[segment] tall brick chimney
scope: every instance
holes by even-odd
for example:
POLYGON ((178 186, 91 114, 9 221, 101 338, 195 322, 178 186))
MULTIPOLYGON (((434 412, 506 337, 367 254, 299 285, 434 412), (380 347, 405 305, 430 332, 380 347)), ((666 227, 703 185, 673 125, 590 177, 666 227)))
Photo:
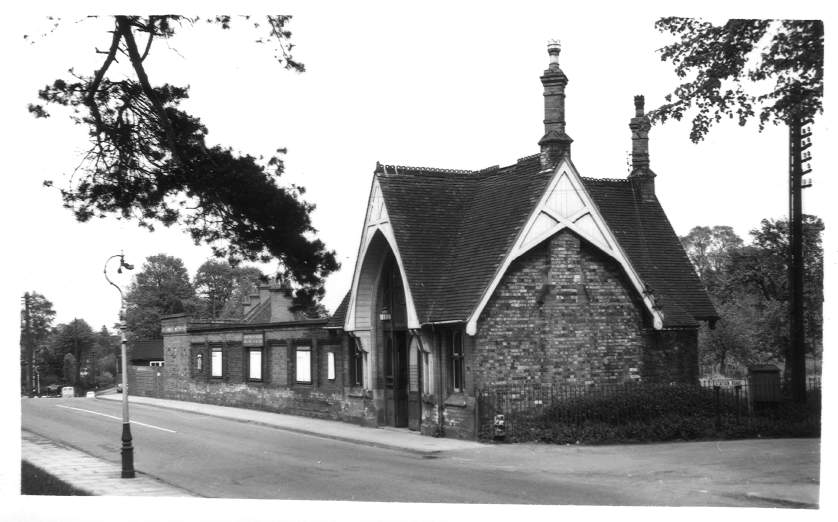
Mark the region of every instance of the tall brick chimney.
POLYGON ((630 121, 629 126, 632 133, 632 170, 628 177, 634 186, 642 201, 652 201, 655 197, 655 190, 654 179, 656 175, 650 168, 648 137, 651 126, 649 118, 644 113, 644 96, 638 95, 634 97, 635 115, 630 121))
POLYGON ((540 78, 544 88, 545 114, 544 122, 545 128, 545 134, 538 142, 541 149, 541 164, 543 170, 553 168, 564 155, 570 155, 570 146, 573 140, 565 133, 565 89, 568 79, 559 66, 559 57, 561 46, 559 41, 553 40, 548 43, 548 52, 551 60, 548 67, 540 78))

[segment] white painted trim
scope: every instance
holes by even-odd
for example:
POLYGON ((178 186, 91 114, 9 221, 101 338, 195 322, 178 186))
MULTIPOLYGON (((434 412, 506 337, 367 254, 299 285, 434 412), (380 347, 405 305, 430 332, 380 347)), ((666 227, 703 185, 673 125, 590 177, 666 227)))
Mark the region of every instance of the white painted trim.
POLYGON ((400 271, 405 297, 407 316, 407 328, 417 330, 420 326, 405 269, 389 218, 389 215, 378 180, 374 176, 368 203, 358 256, 356 262, 351 289, 350 301, 344 325, 344 331, 356 331, 356 299, 361 272, 370 243, 376 232, 380 231, 392 250, 400 271), (380 201, 382 210, 379 216, 372 216, 375 210, 374 205, 380 201))
POLYGON ((600 213, 598 208, 586 190, 577 171, 567 158, 563 158, 554 171, 552 179, 526 223, 520 230, 516 239, 490 284, 484 292, 477 306, 467 321, 466 334, 473 336, 477 333, 477 321, 501 280, 513 261, 543 241, 565 228, 569 229, 588 241, 613 258, 621 265, 652 316, 654 329, 663 329, 663 313, 656 308, 651 298, 645 291, 645 286, 600 213), (577 194, 581 198, 586 209, 578 211, 568 218, 563 218, 546 207, 547 200, 563 175, 566 175, 577 194), (576 221, 589 213, 609 245, 574 226, 576 221), (556 225, 532 238, 528 237, 530 230, 541 212, 558 221, 556 225))
POLYGON ((348 304, 343 329, 348 332, 354 331, 355 317, 355 313, 356 289, 359 272, 362 265, 362 253, 365 253, 366 247, 367 224, 371 213, 371 208, 373 195, 376 185, 375 175, 374 174, 371 182, 364 222, 362 228, 362 232, 356 257, 352 283, 350 289, 350 300, 348 304))

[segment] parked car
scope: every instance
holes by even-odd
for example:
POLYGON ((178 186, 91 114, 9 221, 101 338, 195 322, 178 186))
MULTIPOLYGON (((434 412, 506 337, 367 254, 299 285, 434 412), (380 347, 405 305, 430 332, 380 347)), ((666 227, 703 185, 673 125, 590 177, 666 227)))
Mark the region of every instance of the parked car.
POLYGON ((51 384, 46 386, 44 396, 51 397, 61 397, 61 385, 57 384, 51 384))

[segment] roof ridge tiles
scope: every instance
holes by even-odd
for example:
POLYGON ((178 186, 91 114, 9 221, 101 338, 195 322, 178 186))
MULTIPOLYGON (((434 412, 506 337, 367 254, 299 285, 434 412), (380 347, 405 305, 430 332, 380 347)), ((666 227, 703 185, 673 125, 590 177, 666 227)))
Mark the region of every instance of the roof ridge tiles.
POLYGON ((427 167, 423 167, 400 165, 393 165, 377 164, 376 173, 388 175, 411 174, 417 174, 421 175, 430 174, 439 174, 474 175, 479 173, 479 171, 460 169, 454 169, 427 167))
POLYGON ((614 182, 627 183, 631 181, 626 178, 601 178, 585 177, 581 177, 584 181, 599 182, 605 182, 609 183, 614 182))
POLYGON ((501 167, 497 164, 477 170, 429 167, 402 165, 376 163, 375 174, 390 176, 396 176, 404 174, 426 176, 451 176, 476 177, 489 176, 504 173, 514 169, 521 164, 532 160, 539 157, 538 153, 518 158, 515 163, 501 167))

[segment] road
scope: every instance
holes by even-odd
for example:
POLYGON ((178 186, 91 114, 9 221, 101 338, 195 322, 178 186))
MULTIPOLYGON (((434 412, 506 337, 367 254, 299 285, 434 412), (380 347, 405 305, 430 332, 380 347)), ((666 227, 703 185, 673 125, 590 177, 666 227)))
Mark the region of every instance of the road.
MULTIPOLYGON (((569 447, 545 445, 491 445, 430 455, 378 448, 282 430, 267 426, 132 403, 131 415, 136 469, 172 484, 205 497, 469 503, 502 503, 600 505, 717 506, 784 507, 783 492, 801 491, 804 497, 817 499, 819 468, 819 441, 811 439, 772 441, 742 441, 594 447, 569 447)), ((118 402, 78 399, 22 399, 22 428, 113 462, 120 460, 121 406, 118 402)))

